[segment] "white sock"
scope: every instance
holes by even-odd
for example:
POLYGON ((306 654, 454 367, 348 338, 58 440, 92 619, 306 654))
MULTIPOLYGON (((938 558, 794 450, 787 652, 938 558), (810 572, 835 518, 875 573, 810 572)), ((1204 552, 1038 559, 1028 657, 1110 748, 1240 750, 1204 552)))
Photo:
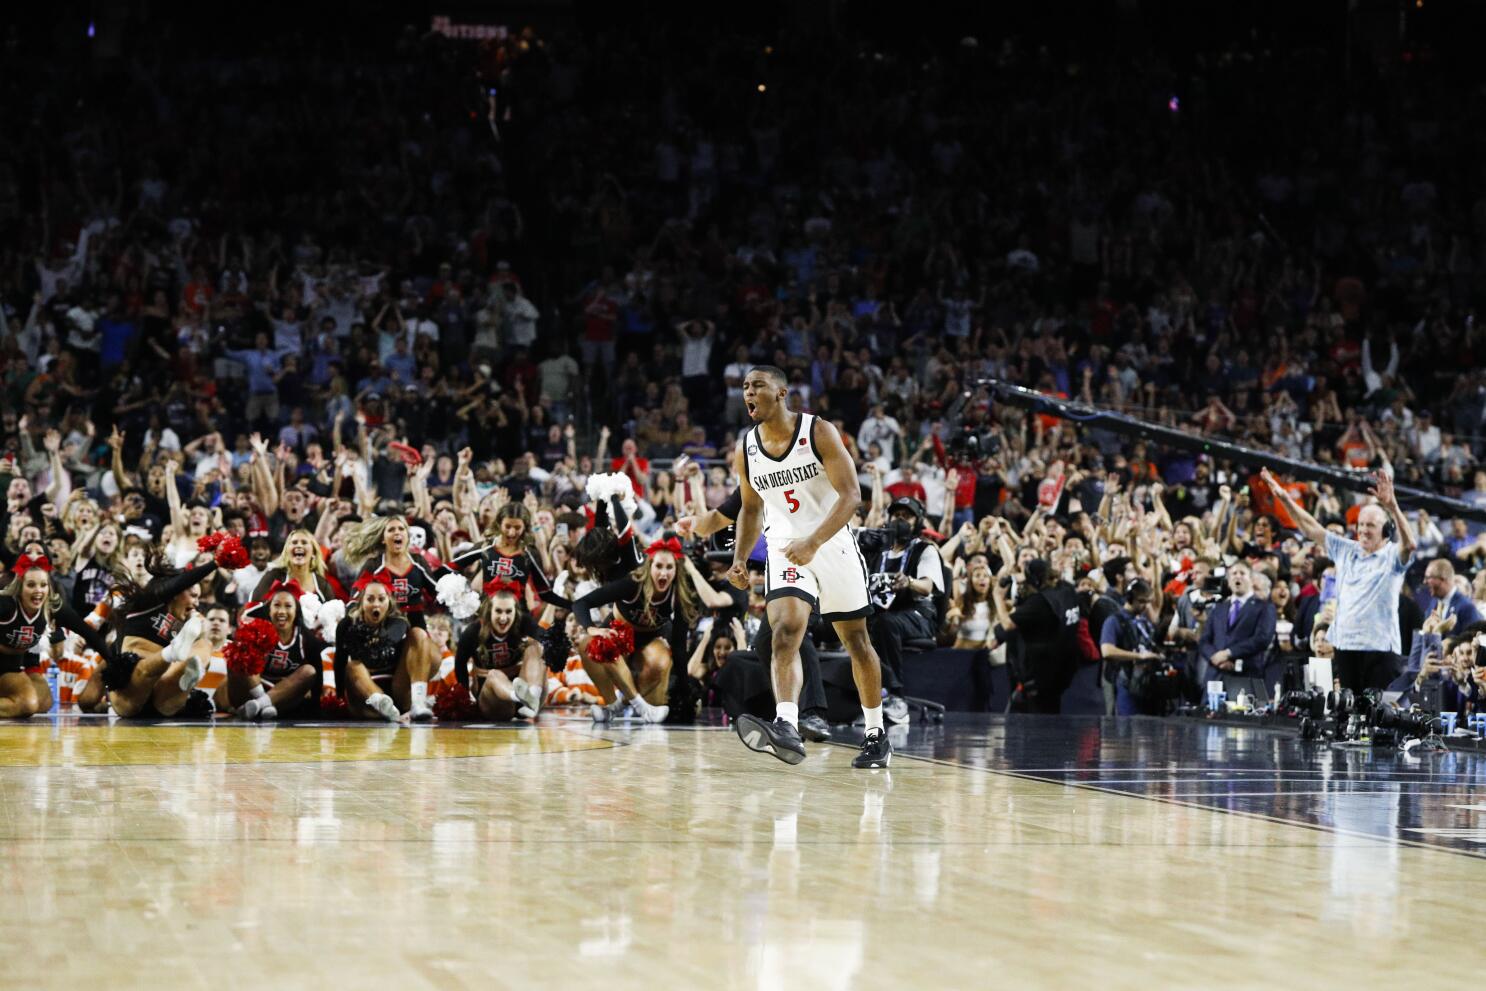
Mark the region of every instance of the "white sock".
POLYGON ((244 720, 270 719, 276 719, 277 711, 265 693, 263 696, 249 699, 239 710, 240 714, 244 720))
POLYGON ((786 702, 778 702, 776 705, 776 719, 782 719, 797 729, 798 725, 799 710, 798 703, 786 702))
POLYGON ((250 690, 250 699, 255 699, 262 698, 267 695, 267 692, 261 683, 253 686, 250 690))
POLYGON ((865 732, 870 733, 874 728, 880 731, 884 729, 883 713, 882 706, 878 706, 869 708, 864 707, 863 712, 865 727, 865 732))
POLYGON ((416 710, 428 709, 427 694, 428 696, 428 687, 426 682, 414 682, 410 687, 411 705, 411 709, 416 710))
POLYGON ((375 711, 389 722, 396 722, 401 718, 395 703, 387 694, 379 692, 369 697, 366 702, 367 706, 375 711))

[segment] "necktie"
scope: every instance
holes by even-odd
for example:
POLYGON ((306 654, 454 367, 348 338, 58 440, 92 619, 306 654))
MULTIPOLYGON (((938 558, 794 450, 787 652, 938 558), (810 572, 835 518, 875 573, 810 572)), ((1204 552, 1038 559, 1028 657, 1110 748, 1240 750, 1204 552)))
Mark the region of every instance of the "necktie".
POLYGON ((1231 629, 1236 620, 1241 604, 1239 600, 1235 599, 1231 602, 1229 612, 1228 621, 1228 625, 1231 629))

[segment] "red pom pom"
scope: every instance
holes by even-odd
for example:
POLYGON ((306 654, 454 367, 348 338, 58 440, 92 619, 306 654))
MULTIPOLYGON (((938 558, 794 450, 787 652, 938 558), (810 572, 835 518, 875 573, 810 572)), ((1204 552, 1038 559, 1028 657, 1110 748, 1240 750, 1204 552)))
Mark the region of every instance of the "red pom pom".
POLYGON ((440 722, 462 722, 477 720, 480 714, 477 704, 466 687, 457 683, 453 685, 444 685, 436 694, 432 708, 436 719, 440 722))
POLYGON ((614 663, 625 660, 635 650, 635 644, 633 627, 621 620, 616 619, 609 626, 617 633, 613 636, 603 637, 598 636, 590 637, 587 647, 588 657, 598 663, 614 663))
POLYGON ((266 664, 268 653, 277 642, 277 634, 271 623, 262 619, 252 619, 241 625, 232 638, 223 648, 223 655, 230 673, 249 676, 260 676, 266 664))
POLYGON ((348 704, 345 698, 337 694, 327 693, 321 696, 319 706, 319 718, 330 720, 343 719, 350 719, 350 714, 348 704))
POLYGON ((227 538, 228 534, 222 531, 217 531, 203 536, 198 539, 198 549, 202 552, 213 552, 227 538))
POLYGON ((234 570, 246 567, 250 562, 250 556, 240 539, 235 536, 227 536, 216 549, 215 561, 219 568, 230 570, 234 570))

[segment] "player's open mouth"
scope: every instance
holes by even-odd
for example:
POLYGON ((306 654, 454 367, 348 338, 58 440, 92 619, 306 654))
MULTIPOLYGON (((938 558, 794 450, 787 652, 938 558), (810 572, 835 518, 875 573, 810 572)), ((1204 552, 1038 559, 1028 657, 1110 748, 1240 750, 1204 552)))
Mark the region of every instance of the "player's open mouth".
POLYGON ((749 416, 753 416, 756 410, 756 404, 751 401, 746 401, 745 404, 746 410, 749 416))

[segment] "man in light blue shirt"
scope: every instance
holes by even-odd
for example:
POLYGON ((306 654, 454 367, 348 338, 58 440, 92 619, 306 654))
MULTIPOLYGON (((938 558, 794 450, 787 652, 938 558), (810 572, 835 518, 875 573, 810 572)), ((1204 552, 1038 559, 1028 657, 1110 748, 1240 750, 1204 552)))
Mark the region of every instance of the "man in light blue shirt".
POLYGON ((1406 571, 1413 557, 1417 538, 1398 504, 1391 478, 1381 473, 1373 476, 1371 492, 1378 504, 1362 507, 1357 520, 1357 540, 1351 540, 1326 531, 1265 468, 1261 475, 1308 539, 1324 547, 1326 555, 1334 561, 1337 595, 1336 619, 1326 637, 1336 647, 1333 668, 1343 687, 1359 692, 1367 688, 1385 689, 1399 670, 1401 644, 1398 606, 1406 571), (1391 519, 1395 533, 1385 536, 1385 528, 1391 519))

